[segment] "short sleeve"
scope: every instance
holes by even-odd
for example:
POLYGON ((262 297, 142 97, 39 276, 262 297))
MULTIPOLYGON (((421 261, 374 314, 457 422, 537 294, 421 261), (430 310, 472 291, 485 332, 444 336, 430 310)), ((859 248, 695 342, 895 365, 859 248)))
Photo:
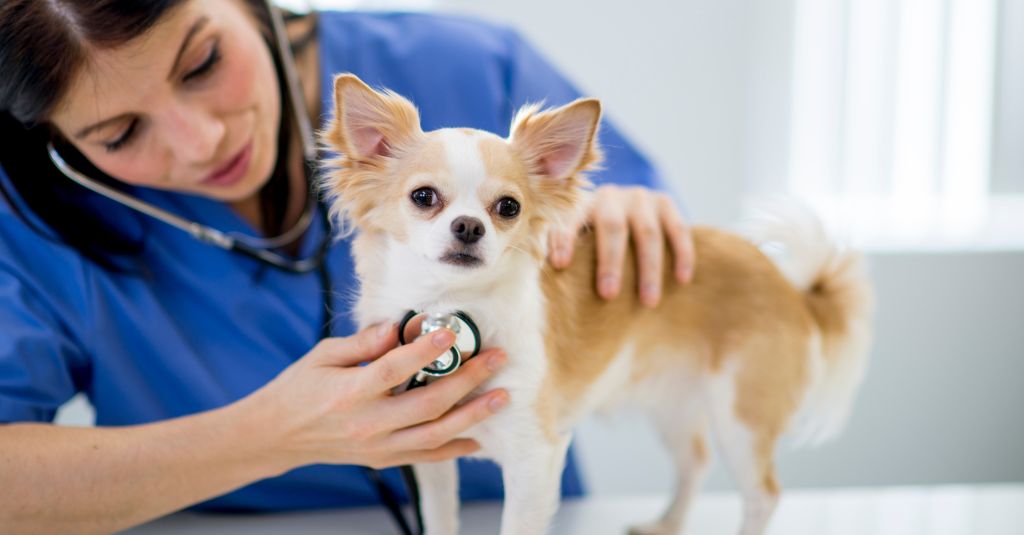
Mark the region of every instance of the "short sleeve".
MULTIPOLYGON (((526 103, 544 102, 548 105, 562 105, 580 97, 581 93, 541 55, 515 32, 508 30, 509 50, 509 94, 514 110, 526 103)), ((625 185, 640 185, 668 192, 667 183, 647 157, 621 134, 606 115, 601 126, 599 141, 605 155, 604 169, 590 176, 596 184, 609 183, 625 185)))
POLYGON ((25 282, 0 263, 0 359, 0 423, 23 421, 47 422, 52 420, 58 407, 78 393, 76 377, 82 377, 82 351, 41 297, 25 282))

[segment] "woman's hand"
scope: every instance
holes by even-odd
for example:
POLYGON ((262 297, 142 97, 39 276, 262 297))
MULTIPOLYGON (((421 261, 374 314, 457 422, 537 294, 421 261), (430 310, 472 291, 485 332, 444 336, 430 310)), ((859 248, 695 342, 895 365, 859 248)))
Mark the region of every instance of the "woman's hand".
POLYGON ((640 301, 646 306, 655 307, 661 299, 663 272, 664 241, 667 236, 674 258, 673 274, 678 282, 687 283, 692 279, 696 259, 690 231, 670 196, 642 187, 625 187, 606 185, 598 188, 586 215, 588 221, 582 221, 573 228, 553 230, 549 237, 549 261, 557 268, 564 268, 570 265, 576 237, 581 225, 588 222, 594 227, 597 243, 597 289, 600 296, 606 299, 614 298, 619 294, 628 241, 632 237, 636 252, 640 301))
POLYGON ((470 454, 480 448, 475 441, 454 437, 504 407, 510 398, 504 390, 489 391, 463 405, 455 406, 504 364, 506 357, 500 350, 489 350, 466 362, 457 372, 425 386, 396 395, 390 392, 452 346, 455 334, 445 328, 397 348, 397 329, 393 324, 367 328, 351 337, 326 339, 264 387, 243 401, 263 424, 262 428, 272 435, 270 454, 287 469, 314 463, 349 464, 384 467, 420 462, 432 462, 470 454))

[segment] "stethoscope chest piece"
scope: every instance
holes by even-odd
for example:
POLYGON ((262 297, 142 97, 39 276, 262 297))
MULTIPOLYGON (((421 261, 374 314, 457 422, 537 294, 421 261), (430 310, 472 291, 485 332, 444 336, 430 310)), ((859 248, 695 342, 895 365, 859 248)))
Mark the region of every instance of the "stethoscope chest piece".
MULTIPOLYGON (((425 367, 413 378, 413 383, 425 383, 428 377, 443 377, 456 371, 464 361, 479 353, 481 344, 479 330, 471 318, 463 312, 457 311, 452 313, 429 313, 423 318, 417 338, 436 331, 443 328, 447 328, 456 334, 456 342, 451 348, 425 367)), ((405 332, 410 321, 419 315, 416 311, 409 311, 399 324, 399 339, 402 344, 406 344, 405 332)))

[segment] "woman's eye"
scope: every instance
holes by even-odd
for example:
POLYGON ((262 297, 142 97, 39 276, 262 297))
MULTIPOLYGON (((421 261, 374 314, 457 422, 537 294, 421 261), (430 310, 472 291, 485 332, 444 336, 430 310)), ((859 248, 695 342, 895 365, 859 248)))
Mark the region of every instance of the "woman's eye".
POLYGON ((502 217, 509 219, 516 217, 520 212, 520 203, 511 197, 504 197, 497 202, 495 206, 496 212, 502 217))
POLYGON ((434 206, 438 201, 438 194, 433 188, 425 187, 424 188, 420 188, 413 191, 410 197, 414 205, 421 208, 428 208, 434 206))
POLYGON ((129 125, 122 135, 112 142, 104 143, 105 149, 109 152, 115 152, 127 144, 132 139, 136 129, 136 125, 138 124, 138 119, 134 119, 129 125))
POLYGON ((209 73, 216 64, 220 61, 221 57, 219 49, 219 43, 215 43, 212 47, 209 54, 202 64, 186 74, 183 78, 183 81, 188 81, 200 78, 209 73))

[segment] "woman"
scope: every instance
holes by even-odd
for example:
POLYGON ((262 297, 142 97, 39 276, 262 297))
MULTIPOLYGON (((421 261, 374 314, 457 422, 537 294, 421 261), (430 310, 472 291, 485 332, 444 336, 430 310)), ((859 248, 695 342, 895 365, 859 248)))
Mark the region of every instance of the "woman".
MULTIPOLYGON (((506 357, 496 348, 483 353, 451 376, 421 389, 391 397, 383 377, 412 375, 452 340, 425 338, 398 348, 395 326, 383 325, 356 333, 346 313, 354 283, 346 241, 332 243, 321 207, 307 200, 310 182, 304 160, 300 113, 319 123, 332 74, 347 71, 407 96, 420 106, 424 130, 454 124, 505 133, 513 110, 527 100, 561 104, 577 92, 512 32, 477 22, 437 16, 326 13, 293 21, 292 34, 302 95, 288 91, 288 56, 276 52, 271 13, 257 0, 5 0, 0 6, 0 395, 0 493, 0 523, 16 532, 113 532, 186 507, 223 510, 278 510, 380 503, 361 466, 386 467, 465 455, 476 445, 454 437, 508 403, 508 393, 493 390, 458 408, 454 403, 487 379, 506 357), (272 246, 268 262, 212 246, 71 181, 76 172, 162 211, 235 235, 285 238, 253 244, 272 246), (85 392, 97 411, 95 429, 49 426, 56 408, 78 392, 85 392)), ((689 234, 667 196, 646 189, 658 180, 650 165, 609 125, 604 126, 607 169, 595 180, 620 186, 602 186, 590 213, 601 244, 598 292, 615 296, 629 232, 640 253, 641 299, 654 306, 660 293, 663 239, 673 244, 675 277, 688 281, 694 263, 689 234)), ((494 498, 500 491, 500 479, 490 465, 475 463, 462 467, 464 498, 494 498)), ((552 264, 563 267, 571 261, 572 231, 552 235, 552 264)), ((582 489, 571 464, 562 491, 577 495, 582 489)), ((394 473, 387 474, 388 486, 399 485, 394 473)))

